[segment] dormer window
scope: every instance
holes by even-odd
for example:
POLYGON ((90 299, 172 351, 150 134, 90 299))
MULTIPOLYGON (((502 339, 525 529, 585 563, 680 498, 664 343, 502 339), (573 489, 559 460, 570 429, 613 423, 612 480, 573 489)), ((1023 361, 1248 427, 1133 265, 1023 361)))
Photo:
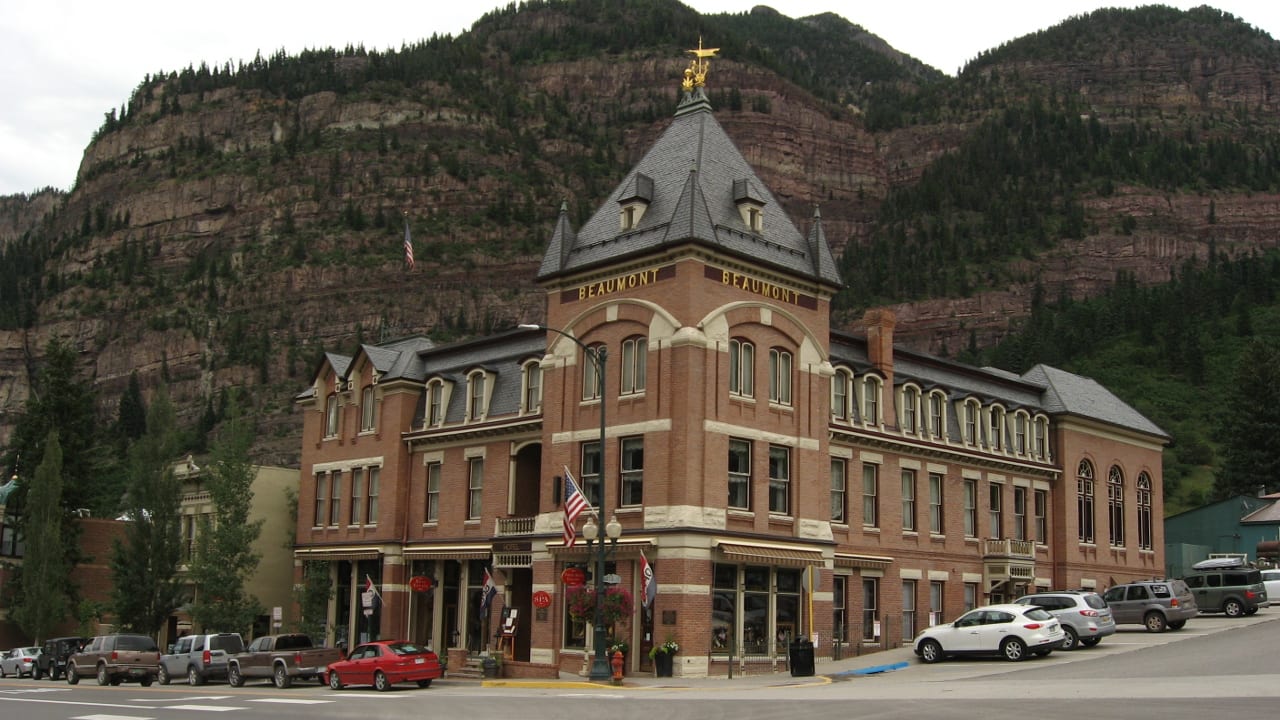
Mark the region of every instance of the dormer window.
POLYGON ((735 180, 733 185, 734 201, 740 212, 743 222, 751 233, 759 234, 763 233, 763 227, 764 195, 754 187, 754 183, 748 179, 735 180))
POLYGON ((618 200, 621 207, 620 214, 620 230, 629 231, 634 229, 638 226, 645 211, 652 200, 654 183, 652 179, 642 173, 637 173, 623 190, 618 200))
POLYGON ((483 371, 475 371, 468 376, 468 416, 470 420, 475 421, 483 420, 487 414, 488 384, 487 374, 483 371))

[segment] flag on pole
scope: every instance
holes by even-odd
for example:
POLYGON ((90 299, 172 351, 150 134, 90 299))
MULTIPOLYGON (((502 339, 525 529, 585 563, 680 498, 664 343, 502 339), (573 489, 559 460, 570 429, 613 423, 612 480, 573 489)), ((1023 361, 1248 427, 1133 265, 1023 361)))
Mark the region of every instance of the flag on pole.
POLYGON ((366 578, 365 593, 372 593, 372 603, 367 606, 371 609, 375 609, 379 607, 381 603, 381 596, 370 576, 367 573, 366 578))
POLYGON ((577 518, 586 510, 591 508, 585 497, 576 484, 567 466, 565 466, 564 517, 564 542, 567 547, 574 547, 576 540, 576 531, 574 524, 577 518))
POLYGON ((642 582, 642 606, 646 609, 651 608, 656 597, 657 591, 656 579, 652 568, 642 550, 640 556, 640 562, 642 582))
POLYGON ((404 245, 405 261, 409 270, 413 270, 415 266, 414 254, 407 214, 405 211, 404 216, 404 245))
POLYGON ((484 580, 481 593, 481 600, 480 609, 481 613, 487 612, 491 604, 492 600, 497 594, 496 584, 490 568, 486 567, 484 571, 484 580))

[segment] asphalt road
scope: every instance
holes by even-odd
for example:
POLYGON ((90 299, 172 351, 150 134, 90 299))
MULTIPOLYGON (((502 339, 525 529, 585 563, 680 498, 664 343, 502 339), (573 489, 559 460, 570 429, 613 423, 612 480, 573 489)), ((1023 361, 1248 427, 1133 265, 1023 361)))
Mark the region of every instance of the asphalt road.
POLYGON ((595 686, 577 682, 495 684, 447 678, 424 690, 405 685, 388 694, 360 688, 334 692, 317 684, 301 684, 283 692, 264 684, 232 689, 223 683, 204 686, 104 687, 14 679, 0 680, 0 720, 189 720, 196 718, 307 720, 399 718, 556 720, 589 716, 610 720, 761 719, 824 718, 855 719, 928 718, 992 718, 1214 720, 1224 717, 1271 718, 1280 702, 1280 674, 1274 671, 1280 646, 1280 607, 1243 620, 1202 615, 1180 631, 1155 635, 1128 627, 1094 647, 1014 664, 999 660, 959 660, 924 666, 906 648, 818 666, 818 676, 800 679, 782 675, 705 679, 634 678, 623 687, 595 686), (888 666, 905 661, 907 667, 869 675, 855 672, 873 666, 888 666))

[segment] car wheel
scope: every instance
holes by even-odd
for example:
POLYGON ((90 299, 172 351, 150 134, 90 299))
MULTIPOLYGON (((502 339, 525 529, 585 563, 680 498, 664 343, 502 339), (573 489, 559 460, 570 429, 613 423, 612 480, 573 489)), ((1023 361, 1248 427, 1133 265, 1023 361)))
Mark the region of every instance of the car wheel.
POLYGON ((1228 599, 1223 606, 1223 611, 1226 616, 1234 618, 1241 617, 1244 613, 1243 605, 1237 600, 1233 599, 1228 599))
POLYGON ((189 667, 187 675, 188 682, 190 686, 200 686, 205 684, 205 679, 195 667, 189 667))
POLYGON ((1035 651, 1034 654, 1041 657, 1046 657, 1052 653, 1054 648, 1051 647, 1040 650, 1035 651))
POLYGON ((228 684, 232 687, 242 687, 244 684, 244 679, 240 672, 238 665, 232 664, 228 670, 228 684))
POLYGON ((1094 637, 1086 638, 1081 640, 1082 645, 1086 647, 1093 647, 1099 644, 1102 638, 1094 637))
POLYGON ((33 668, 32 675, 32 680, 38 680, 42 679, 42 671, 38 664, 33 668))
POLYGON ((0 678, 4 678, 8 676, 7 675, 3 667, 4 666, 0 666, 0 678))
POLYGON ((96 680, 99 686, 106 686, 110 683, 112 678, 107 671, 106 667, 103 663, 97 666, 96 680))
POLYGON ((1026 644, 1020 639, 1015 637, 1011 637, 1006 639, 1001 643, 1000 650, 1002 656, 1007 660, 1016 662, 1025 659, 1027 652, 1026 644))
POLYGON ((158 680, 161 685, 169 685, 171 680, 170 676, 165 666, 161 665, 158 671, 158 680))
POLYGON ((376 671, 374 678, 374 686, 378 691, 383 692, 389 691, 392 686, 385 674, 381 671, 376 671))
POLYGON ((1167 627, 1172 630, 1180 630, 1185 626, 1186 622, 1185 620, 1179 620, 1177 621, 1170 621, 1167 623, 1167 627))
POLYGON ((109 682, 112 687, 120 685, 124 679, 116 676, 111 676, 109 682))
POLYGON ((140 680, 140 685, 143 687, 149 687, 153 683, 153 679, 148 675, 140 680))
POLYGON ((935 663, 944 659, 944 654, 942 646, 936 640, 928 639, 923 641, 919 647, 919 655, 922 661, 929 664, 935 663))
POLYGON ((1148 613, 1144 618, 1144 624, 1147 630, 1155 633, 1164 632, 1167 626, 1167 621, 1163 614, 1154 611, 1148 613))
POLYGON ((1259 608, 1255 607, 1250 609, 1245 610, 1244 614, 1250 616, 1256 614, 1259 608))
POLYGON ((273 681, 276 688, 281 689, 288 689, 292 683, 292 679, 288 674, 287 670, 284 665, 276 665, 273 675, 273 681))
POLYGON ((69 685, 76 685, 79 681, 79 677, 77 669, 75 665, 69 665, 66 670, 66 680, 69 685))
POLYGON ((425 679, 421 680, 417 680, 417 684, 419 688, 426 688, 430 686, 432 682, 432 679, 425 679))
POLYGON ((329 671, 328 676, 328 685, 332 690, 337 691, 343 689, 344 686, 337 672, 333 671, 329 671))
POLYGON ((1059 649, 1066 651, 1074 650, 1079 643, 1079 637, 1077 631, 1073 628, 1069 626, 1063 626, 1064 638, 1059 649))

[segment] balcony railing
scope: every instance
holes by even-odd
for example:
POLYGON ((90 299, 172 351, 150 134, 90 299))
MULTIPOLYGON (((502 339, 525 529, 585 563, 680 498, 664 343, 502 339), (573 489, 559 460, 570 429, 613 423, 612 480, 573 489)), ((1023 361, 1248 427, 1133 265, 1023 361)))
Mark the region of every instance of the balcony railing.
POLYGON ((1035 546, 1033 541, 1005 539, 987 539, 985 543, 984 557, 1000 557, 1024 559, 1035 559, 1035 546))
POLYGON ((497 518, 495 536, 502 537, 529 535, 534 534, 536 517, 516 517, 514 518, 497 518))

